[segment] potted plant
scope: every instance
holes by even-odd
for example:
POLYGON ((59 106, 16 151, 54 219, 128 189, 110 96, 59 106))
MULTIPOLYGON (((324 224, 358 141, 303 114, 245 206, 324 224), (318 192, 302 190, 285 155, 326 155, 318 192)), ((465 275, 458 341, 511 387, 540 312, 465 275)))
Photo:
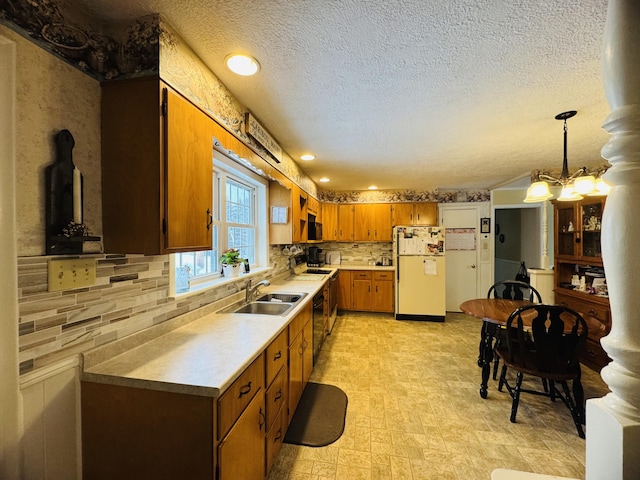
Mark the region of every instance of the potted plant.
POLYGON ((240 274, 243 261, 240 257, 240 251, 235 248, 231 248, 222 253, 220 260, 223 268, 223 272, 225 277, 234 277, 240 274))

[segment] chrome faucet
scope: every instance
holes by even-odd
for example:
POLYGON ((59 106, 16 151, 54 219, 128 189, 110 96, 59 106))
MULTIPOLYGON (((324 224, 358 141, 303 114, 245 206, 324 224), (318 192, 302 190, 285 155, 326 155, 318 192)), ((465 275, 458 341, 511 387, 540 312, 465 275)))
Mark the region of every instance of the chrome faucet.
POLYGON ((266 279, 264 279, 257 283, 256 285, 252 286, 252 282, 250 278, 246 283, 245 291, 246 293, 245 298, 246 304, 253 300, 257 296, 259 287, 264 286, 269 286, 270 282, 266 279))

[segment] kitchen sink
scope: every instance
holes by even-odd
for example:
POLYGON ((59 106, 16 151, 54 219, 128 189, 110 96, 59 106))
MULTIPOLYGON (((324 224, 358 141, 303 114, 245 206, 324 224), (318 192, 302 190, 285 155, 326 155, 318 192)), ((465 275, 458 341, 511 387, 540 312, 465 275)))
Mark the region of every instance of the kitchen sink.
POLYGON ((274 315, 283 315, 295 305, 292 303, 281 302, 277 303, 256 301, 246 304, 231 313, 259 314, 274 315))
POLYGON ((300 301, 307 296, 307 293, 271 292, 260 296, 257 300, 247 303, 243 301, 235 303, 221 310, 220 313, 249 314, 274 315, 284 315, 289 311, 300 301))
POLYGON ((307 295, 306 293, 274 293, 276 292, 263 295, 256 300, 260 302, 281 302, 296 303, 307 295))

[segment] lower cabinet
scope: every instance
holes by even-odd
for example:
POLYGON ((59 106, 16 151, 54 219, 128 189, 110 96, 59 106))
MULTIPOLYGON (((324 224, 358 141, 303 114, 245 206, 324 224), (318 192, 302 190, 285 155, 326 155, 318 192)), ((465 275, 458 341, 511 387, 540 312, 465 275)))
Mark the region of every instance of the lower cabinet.
POLYGON ((219 479, 261 479, 265 477, 265 433, 264 389, 260 389, 231 429, 218 446, 218 465, 219 479))
POLYGON ((365 270, 354 270, 352 271, 341 271, 339 279, 339 308, 346 310, 384 312, 394 312, 394 272, 390 270, 381 271, 365 270))
POLYGON ((87 480, 122 478, 152 478, 156 480, 183 478, 194 480, 265 480, 279 451, 292 416, 313 369, 312 328, 312 303, 308 304, 219 398, 81 381, 83 478, 87 480))
POLYGON ((599 371, 611 361, 610 359, 600 344, 600 339, 608 334, 611 328, 610 312, 607 300, 580 292, 576 292, 570 291, 567 295, 557 289, 555 295, 555 300, 557 304, 567 306, 581 314, 587 323, 588 331, 588 336, 580 356, 580 361, 596 371, 599 371))
POLYGON ((312 304, 310 302, 304 309, 289 325, 289 387, 288 418, 287 425, 291 420, 311 373, 313 366, 313 343, 312 304))

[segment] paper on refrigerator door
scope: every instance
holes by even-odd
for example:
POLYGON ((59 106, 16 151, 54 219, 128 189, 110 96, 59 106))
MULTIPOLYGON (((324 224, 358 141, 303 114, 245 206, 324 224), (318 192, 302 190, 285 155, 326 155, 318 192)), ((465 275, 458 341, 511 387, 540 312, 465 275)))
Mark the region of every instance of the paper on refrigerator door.
POLYGON ((427 275, 437 275, 437 260, 428 258, 424 260, 424 274, 427 275))

